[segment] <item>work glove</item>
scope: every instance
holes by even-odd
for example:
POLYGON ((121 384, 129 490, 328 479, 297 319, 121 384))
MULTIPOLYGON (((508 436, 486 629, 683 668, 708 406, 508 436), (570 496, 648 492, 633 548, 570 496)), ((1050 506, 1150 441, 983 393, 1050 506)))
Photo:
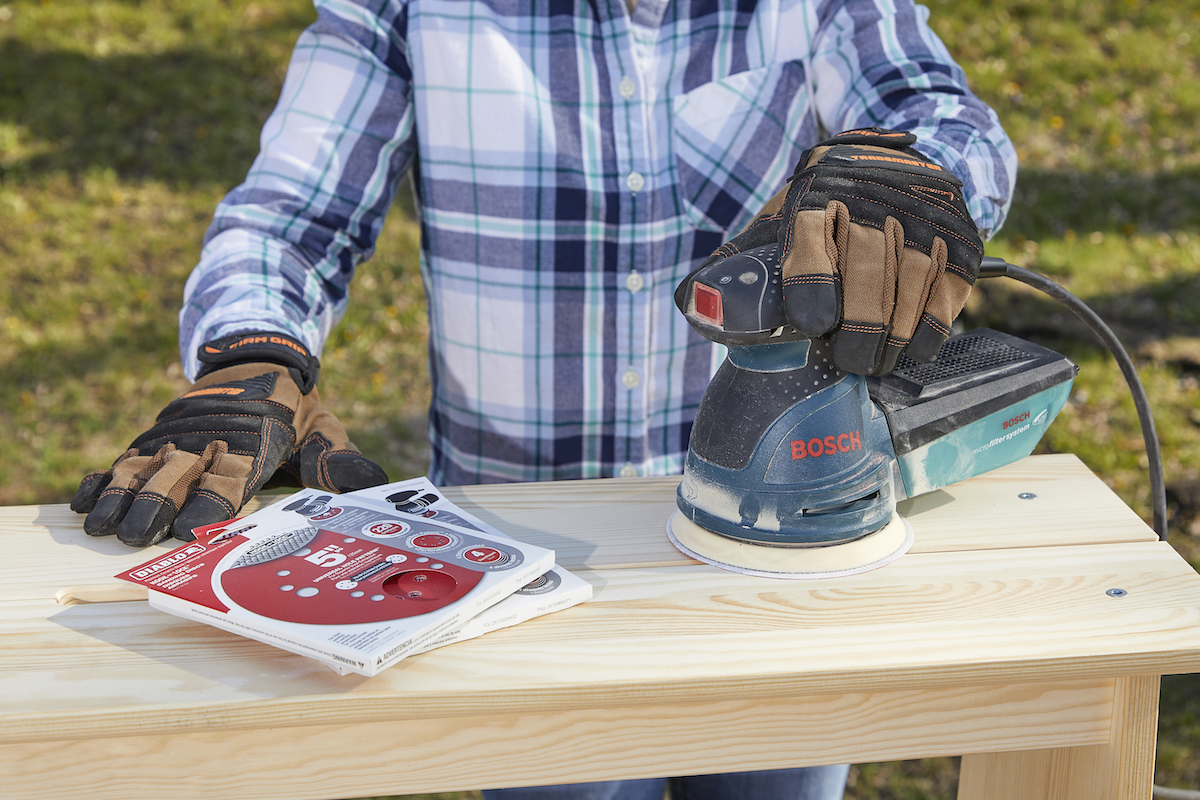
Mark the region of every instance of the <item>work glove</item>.
POLYGON ((150 429, 136 438, 110 469, 90 473, 82 480, 70 508, 86 515, 83 529, 91 536, 112 535, 130 546, 149 546, 171 535, 186 542, 194 539, 193 528, 233 518, 245 502, 264 486, 307 486, 339 493, 388 482, 384 470, 358 453, 337 418, 322 406, 315 386, 320 363, 296 340, 276 333, 250 333, 223 337, 200 347, 201 374, 189 390, 166 406, 150 429))
POLYGON ((772 199, 742 233, 717 250, 706 263, 765 244, 777 243, 786 318, 803 337, 830 337, 835 365, 845 372, 876 376, 893 371, 901 354, 921 362, 935 360, 978 275, 984 247, 961 193, 962 183, 955 176, 911 147, 917 137, 907 132, 870 128, 839 133, 805 152, 787 186, 772 199))

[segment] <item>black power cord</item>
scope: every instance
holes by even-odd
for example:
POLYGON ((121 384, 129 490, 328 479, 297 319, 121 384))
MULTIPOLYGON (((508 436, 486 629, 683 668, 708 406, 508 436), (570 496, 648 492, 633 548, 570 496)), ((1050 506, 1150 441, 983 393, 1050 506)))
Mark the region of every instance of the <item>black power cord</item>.
MULTIPOLYGON (((1139 418, 1149 464, 1154 524, 1159 540, 1167 542, 1167 523, 1165 485, 1160 447, 1148 399, 1132 361, 1116 335, 1093 310, 1064 288, 1038 273, 1012 264, 996 257, 984 257, 979 276, 987 278, 1007 276, 1045 292, 1075 313, 1104 343, 1116 359, 1130 389, 1139 418)), ((1154 785, 1152 791, 1153 800, 1200 800, 1200 792, 1170 788, 1154 785)))
POLYGON ((1006 276, 1041 290, 1074 312, 1103 342, 1115 358, 1129 387, 1140 422, 1149 466, 1153 512, 1153 527, 1161 541, 1167 541, 1167 514, 1165 484, 1160 447, 1149 402, 1132 360, 1116 335, 1094 311, 1064 288, 1038 273, 1012 264, 998 257, 984 257, 978 277, 985 278, 1006 276))

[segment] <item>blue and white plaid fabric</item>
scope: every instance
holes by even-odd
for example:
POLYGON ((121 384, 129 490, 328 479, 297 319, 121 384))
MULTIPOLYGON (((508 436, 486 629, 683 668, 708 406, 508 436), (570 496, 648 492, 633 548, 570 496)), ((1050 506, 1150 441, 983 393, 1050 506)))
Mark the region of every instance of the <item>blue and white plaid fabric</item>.
POLYGON ((781 0, 638 0, 632 16, 622 0, 317 0, 318 19, 298 40, 278 106, 262 131, 261 152, 244 183, 222 200, 181 310, 181 349, 188 375, 196 374, 195 347, 207 339, 247 329, 282 330, 318 352, 345 307, 352 273, 369 256, 398 184, 411 167, 420 212, 423 274, 430 300, 432 480, 441 484, 581 478, 680 472, 694 412, 715 365, 713 346, 693 334, 671 300, 676 283, 741 226, 782 186, 802 152, 823 133, 867 125, 913 130, 922 150, 961 176, 974 218, 986 232, 1002 224, 1015 177, 1015 152, 993 112, 968 92, 963 74, 926 24, 927 11, 908 2, 781 0))

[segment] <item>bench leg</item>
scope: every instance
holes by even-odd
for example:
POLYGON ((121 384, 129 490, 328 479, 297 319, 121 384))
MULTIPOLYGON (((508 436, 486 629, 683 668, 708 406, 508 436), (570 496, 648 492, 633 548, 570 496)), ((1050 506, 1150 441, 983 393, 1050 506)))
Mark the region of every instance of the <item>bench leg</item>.
POLYGON ((963 756, 960 773, 958 800, 1150 800, 1153 782, 1160 676, 1115 679, 1111 738, 1107 745, 963 756))

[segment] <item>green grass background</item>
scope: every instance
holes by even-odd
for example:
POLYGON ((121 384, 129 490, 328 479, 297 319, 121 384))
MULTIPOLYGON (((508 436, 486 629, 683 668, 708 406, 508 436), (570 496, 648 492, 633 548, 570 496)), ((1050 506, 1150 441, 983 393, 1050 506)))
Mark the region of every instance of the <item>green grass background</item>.
MULTIPOLYGON (((184 280, 197 259, 201 235, 220 196, 242 178, 256 151, 258 130, 276 97, 292 43, 315 14, 306 0, 47 0, 0 4, 0 422, 0 504, 65 503, 84 472, 109 463, 184 385, 177 361, 176 316, 184 280)), ((932 23, 966 70, 976 91, 995 107, 1019 147, 1021 170, 1013 214, 988 251, 1053 277, 1089 303, 1116 329, 1136 358, 1155 412, 1168 483, 1172 543, 1194 564, 1200 564, 1200 92, 1200 9, 1184 0, 1069 0, 1053 3, 932 0, 932 23)), ((395 480, 425 469, 425 316, 416 260, 418 234, 408 197, 402 197, 387 222, 376 256, 359 274, 351 308, 323 358, 322 394, 363 450, 384 464, 395 480)), ((1014 282, 990 281, 976 288, 963 318, 967 325, 996 327, 1057 349, 1082 366, 1071 400, 1040 446, 1044 452, 1075 452, 1146 519, 1151 515, 1146 462, 1133 405, 1114 362, 1070 313, 1014 282)), ((1165 678, 1156 782, 1183 788, 1200 788, 1200 678, 1165 678)), ((848 798, 953 798, 957 779, 955 758, 855 766, 848 798)))

